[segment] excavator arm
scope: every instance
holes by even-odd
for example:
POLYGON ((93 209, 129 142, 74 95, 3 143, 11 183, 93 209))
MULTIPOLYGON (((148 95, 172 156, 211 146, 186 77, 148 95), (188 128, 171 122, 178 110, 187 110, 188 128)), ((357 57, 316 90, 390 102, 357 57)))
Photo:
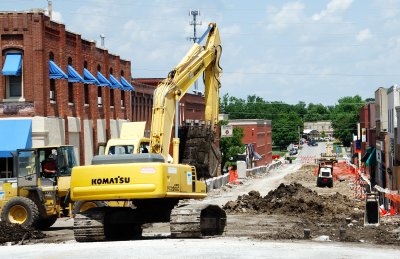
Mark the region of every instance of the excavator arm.
MULTIPOLYGON (((219 63, 221 52, 221 43, 218 29, 215 23, 210 23, 207 30, 203 35, 192 47, 183 59, 179 63, 158 86, 154 93, 154 97, 150 138, 150 153, 160 153, 167 161, 170 146, 171 136, 177 104, 183 96, 204 71, 205 97, 205 118, 207 125, 213 128, 217 124, 218 118, 218 108, 220 83, 219 79, 222 72, 219 63), (199 45, 206 36, 207 38, 205 46, 199 45)), ((176 156, 174 147, 174 163, 178 163, 175 158, 176 156)))

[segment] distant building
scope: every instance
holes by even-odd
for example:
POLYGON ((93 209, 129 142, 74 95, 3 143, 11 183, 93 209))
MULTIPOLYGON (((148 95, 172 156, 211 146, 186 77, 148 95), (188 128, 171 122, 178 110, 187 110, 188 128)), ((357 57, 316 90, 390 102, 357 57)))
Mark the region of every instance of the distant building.
MULTIPOLYGON (((132 95, 132 105, 133 121, 146 121, 146 129, 149 133, 151 125, 153 101, 153 94, 158 85, 164 78, 135 78, 132 80, 132 84, 135 88, 135 91, 132 95)), ((205 99, 203 95, 199 94, 194 94, 186 93, 180 101, 179 106, 179 120, 180 126, 186 123, 198 123, 205 120, 205 99)))
POLYGON ((331 123, 331 121, 316 121, 314 122, 304 122, 304 134, 311 134, 311 139, 320 139, 323 134, 324 131, 325 133, 325 137, 332 138, 334 137, 334 132, 331 123))
POLYGON ((268 164, 272 162, 272 135, 271 122, 270 120, 254 119, 240 119, 236 120, 229 120, 228 124, 233 126, 233 128, 242 128, 244 131, 244 136, 242 142, 247 145, 252 145, 255 152, 256 153, 253 157, 251 162, 253 165, 251 166, 260 166, 268 164))
POLYGON ((388 123, 388 118, 387 99, 388 97, 387 92, 387 88, 379 87, 375 92, 375 102, 376 128, 376 144, 375 142, 376 149, 376 153, 377 161, 375 178, 371 180, 381 187, 386 188, 387 176, 386 170, 389 163, 388 151, 389 149, 388 123))

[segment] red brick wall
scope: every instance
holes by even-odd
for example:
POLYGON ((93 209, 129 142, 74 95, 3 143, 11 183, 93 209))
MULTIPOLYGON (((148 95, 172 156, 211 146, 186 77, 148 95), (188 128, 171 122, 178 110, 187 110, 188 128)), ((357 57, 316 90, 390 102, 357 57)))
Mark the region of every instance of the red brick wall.
POLYGON ((242 123, 247 120, 230 120, 229 124, 233 125, 233 127, 238 127, 244 129, 244 136, 242 140, 243 144, 252 144, 255 149, 255 151, 261 155, 262 159, 256 162, 256 166, 266 165, 272 162, 272 136, 271 125, 270 121, 258 120, 260 121, 254 120, 249 120, 245 123, 242 123))
MULTIPOLYGON (((153 100, 153 93, 157 86, 163 79, 157 78, 138 78, 134 79, 132 83, 135 88, 135 92, 133 94, 133 98, 132 121, 147 121, 146 129, 150 131, 151 123, 153 100)), ((180 122, 188 120, 195 120, 204 121, 205 115, 205 104, 203 96, 186 93, 182 98, 180 102, 180 122)))

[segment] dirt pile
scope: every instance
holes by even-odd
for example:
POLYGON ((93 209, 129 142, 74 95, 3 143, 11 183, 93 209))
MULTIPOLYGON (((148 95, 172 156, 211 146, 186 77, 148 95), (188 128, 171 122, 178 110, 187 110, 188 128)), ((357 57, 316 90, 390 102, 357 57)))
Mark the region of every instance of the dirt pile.
POLYGON ((330 236, 330 240, 340 241, 340 229, 345 229, 346 232, 343 240, 350 242, 365 242, 375 244, 383 244, 400 245, 400 222, 399 218, 382 218, 380 225, 376 227, 364 226, 364 202, 358 202, 345 195, 338 193, 319 195, 317 192, 305 187, 298 183, 293 183, 288 185, 282 184, 275 190, 269 192, 265 197, 261 197, 260 193, 256 191, 252 191, 245 195, 239 196, 237 200, 226 203, 224 208, 230 215, 239 215, 244 214, 259 215, 267 214, 264 221, 257 222, 257 229, 256 238, 265 239, 302 239, 304 236, 304 229, 309 229, 311 232, 311 238, 315 238, 324 235, 330 236))
POLYGON ((0 221, 0 244, 3 244, 7 242, 21 242, 28 241, 34 239, 41 239, 45 237, 45 234, 37 230, 31 229, 33 228, 25 228, 18 224, 11 224, 3 222, 0 221))
POLYGON ((259 192, 255 191, 251 191, 246 195, 239 196, 236 201, 231 201, 225 204, 224 208, 227 212, 238 213, 236 212, 276 214, 291 215, 297 215, 311 219, 317 216, 319 220, 325 219, 329 221, 336 219, 342 219, 348 217, 357 218, 362 217, 362 213, 359 212, 358 204, 354 202, 347 197, 338 193, 328 196, 322 196, 298 183, 294 183, 288 185, 282 184, 276 189, 268 193, 265 197, 261 197, 259 192))

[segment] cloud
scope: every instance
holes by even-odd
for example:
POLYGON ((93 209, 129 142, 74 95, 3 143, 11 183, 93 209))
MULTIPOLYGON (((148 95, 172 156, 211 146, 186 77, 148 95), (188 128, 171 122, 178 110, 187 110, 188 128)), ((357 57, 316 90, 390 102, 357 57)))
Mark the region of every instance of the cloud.
POLYGON ((365 30, 361 30, 356 36, 356 38, 359 42, 363 42, 368 40, 372 38, 373 36, 369 29, 363 29, 365 30))
MULTIPOLYGON (((284 5, 282 7, 270 20, 268 26, 267 25, 267 30, 281 30, 287 28, 290 24, 297 23, 301 22, 303 20, 303 16, 304 4, 300 2, 292 2, 284 5)), ((272 10, 272 7, 268 9, 272 10)))
POLYGON ((326 9, 325 9, 318 13, 312 16, 313 20, 317 21, 322 20, 322 19, 331 17, 335 15, 335 13, 340 13, 347 10, 351 5, 353 1, 354 0, 332 0, 327 4, 326 9))
MULTIPOLYGON (((64 23, 63 18, 61 13, 56 11, 52 11, 52 20, 59 23, 64 23)), ((48 15, 48 10, 47 11, 46 9, 45 14, 48 15)))

